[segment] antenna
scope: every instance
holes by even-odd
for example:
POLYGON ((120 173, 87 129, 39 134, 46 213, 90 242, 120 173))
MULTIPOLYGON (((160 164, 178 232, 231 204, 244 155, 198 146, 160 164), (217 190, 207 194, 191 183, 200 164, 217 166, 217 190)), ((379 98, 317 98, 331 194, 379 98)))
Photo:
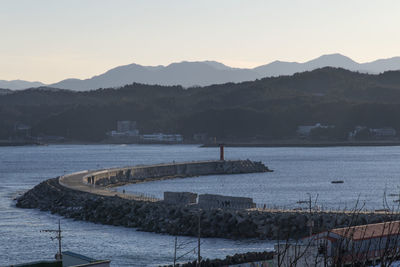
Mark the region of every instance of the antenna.
POLYGON ((61 246, 61 242, 62 238, 61 233, 60 219, 59 218, 58 225, 58 230, 46 229, 40 231, 40 232, 55 233, 56 233, 56 236, 51 237, 51 240, 57 239, 58 241, 58 252, 55 256, 55 257, 57 260, 61 260, 62 259, 61 246))
MULTIPOLYGON (((307 222, 307 227, 309 227, 309 233, 311 237, 313 232, 314 221, 312 219, 312 197, 310 193, 308 193, 306 194, 310 197, 309 198, 308 200, 300 200, 296 202, 299 204, 308 204, 309 212, 309 218, 307 222)), ((318 193, 314 204, 315 205, 318 198, 318 193)))
POLYGON ((201 240, 201 209, 199 210, 198 223, 198 253, 197 266, 201 266, 201 256, 200 252, 201 240))
POLYGON ((312 198, 310 193, 307 193, 307 194, 309 197, 309 219, 308 223, 310 234, 310 238, 312 235, 313 231, 312 229, 314 225, 314 223, 312 219, 312 198))

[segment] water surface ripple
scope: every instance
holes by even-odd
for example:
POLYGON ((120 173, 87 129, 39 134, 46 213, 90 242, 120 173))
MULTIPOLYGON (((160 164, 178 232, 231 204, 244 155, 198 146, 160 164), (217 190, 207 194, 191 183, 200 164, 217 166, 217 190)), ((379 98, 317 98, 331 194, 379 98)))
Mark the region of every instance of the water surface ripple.
MULTIPOLYGON (((53 145, 47 146, 12 147, 0 147, 0 266, 42 259, 51 259, 57 250, 56 241, 51 240, 48 234, 40 233, 40 229, 54 229, 60 217, 64 231, 63 248, 95 258, 112 259, 112 266, 155 266, 172 262, 174 237, 170 236, 136 231, 135 229, 102 225, 65 219, 58 216, 36 210, 17 209, 13 198, 19 193, 29 189, 44 180, 75 171, 166 162, 218 159, 218 148, 202 148, 192 145, 53 145)), ((163 191, 188 191, 200 193, 213 193, 236 196, 250 196, 256 203, 289 208, 298 207, 297 201, 306 198, 308 193, 318 197, 317 204, 325 208, 352 208, 357 199, 368 209, 383 208, 383 194, 397 194, 400 190, 400 147, 331 147, 329 148, 226 148, 226 159, 249 159, 263 162, 276 172, 270 173, 216 176, 208 176, 153 182, 124 186, 125 191, 140 192, 162 198, 163 191), (331 184, 331 180, 343 180, 344 184, 331 184)), ((219 258, 239 252, 271 250, 274 242, 253 240, 239 241, 212 238, 203 240, 202 253, 204 257, 219 258)), ((179 237, 180 242, 194 241, 194 238, 179 237)), ((394 206, 394 197, 388 197, 387 204, 394 206)), ((196 255, 190 254, 184 260, 193 260, 196 255)))

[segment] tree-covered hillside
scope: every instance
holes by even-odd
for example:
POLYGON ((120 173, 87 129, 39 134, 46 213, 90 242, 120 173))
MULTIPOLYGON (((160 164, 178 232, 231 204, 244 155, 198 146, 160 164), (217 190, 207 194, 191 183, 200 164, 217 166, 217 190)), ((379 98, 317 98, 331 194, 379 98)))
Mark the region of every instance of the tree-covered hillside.
POLYGON ((133 84, 117 89, 102 89, 85 92, 77 92, 44 88, 16 91, 10 94, 0 95, 0 139, 5 139, 13 134, 15 122, 32 126, 32 133, 36 135, 41 134, 63 136, 74 140, 97 141, 104 139, 107 131, 115 129, 117 120, 136 120, 141 133, 163 132, 168 133, 182 133, 188 140, 196 133, 205 133, 219 139, 241 140, 260 139, 278 139, 294 137, 297 125, 322 123, 336 126, 331 138, 343 139, 354 126, 361 125, 372 127, 393 127, 400 131, 400 72, 392 71, 377 75, 362 74, 341 69, 323 68, 309 72, 299 73, 292 76, 284 76, 234 84, 233 83, 185 89, 179 86, 156 86, 133 84))

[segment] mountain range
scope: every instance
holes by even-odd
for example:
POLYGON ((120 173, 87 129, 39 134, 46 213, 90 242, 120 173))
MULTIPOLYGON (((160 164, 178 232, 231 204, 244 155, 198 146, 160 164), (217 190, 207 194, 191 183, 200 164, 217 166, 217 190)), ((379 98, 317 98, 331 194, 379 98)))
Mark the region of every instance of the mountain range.
POLYGON ((42 86, 45 86, 45 84, 37 81, 33 82, 21 80, 13 80, 9 81, 5 80, 0 80, 0 88, 5 89, 17 90, 30 88, 34 88, 42 86))
POLYGON ((392 127, 400 133, 400 71, 390 71, 376 75, 354 72, 340 68, 325 67, 292 75, 259 79, 254 81, 197 87, 147 85, 135 83, 116 89, 91 90, 83 92, 42 87, 28 90, 20 90, 0 95, 0 140, 19 136, 15 131, 16 122, 32 126, 31 134, 35 136, 62 136, 68 139, 95 142, 104 140, 108 131, 115 130, 118 121, 125 120, 136 121, 140 133, 181 133, 187 141, 200 133, 222 142, 252 142, 260 140, 284 140, 296 138, 296 130, 299 125, 314 125, 318 123, 325 125, 335 125, 336 127, 317 132, 320 140, 346 140, 349 132, 359 125, 374 128, 392 127))
POLYGON ((233 68, 218 62, 212 61, 188 62, 173 63, 167 66, 143 66, 136 64, 132 64, 116 67, 102 74, 86 79, 66 79, 53 84, 45 84, 38 82, 30 82, 18 80, 14 81, 4 81, 0 80, 0 88, 10 89, 14 90, 46 86, 54 88, 82 91, 101 88, 112 88, 134 83, 165 85, 180 85, 184 87, 204 86, 234 82, 250 81, 266 77, 272 77, 286 75, 291 75, 295 73, 313 70, 324 67, 336 67, 358 72, 375 74, 384 72, 390 70, 400 70, 400 57, 396 57, 385 59, 381 59, 365 63, 358 63, 350 58, 339 54, 330 54, 321 56, 317 58, 303 63, 293 62, 275 61, 268 64, 249 69, 241 68, 233 68))

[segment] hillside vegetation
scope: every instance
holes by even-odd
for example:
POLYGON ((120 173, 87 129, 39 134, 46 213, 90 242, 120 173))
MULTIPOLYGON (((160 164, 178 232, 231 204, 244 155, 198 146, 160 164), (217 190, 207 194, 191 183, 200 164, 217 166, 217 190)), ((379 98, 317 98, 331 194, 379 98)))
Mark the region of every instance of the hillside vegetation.
POLYGON ((347 132, 357 125, 372 127, 393 127, 400 131, 400 71, 392 71, 377 75, 364 74, 329 67, 307 72, 299 73, 292 76, 284 76, 234 84, 232 83, 185 89, 179 86, 160 86, 137 84, 127 85, 118 89, 100 89, 92 91, 78 92, 46 88, 31 89, 0 95, 0 140, 12 136, 15 123, 22 123, 32 126, 32 134, 39 134, 63 136, 71 139, 86 141, 99 141, 104 139, 107 131, 115 129, 117 120, 133 120, 138 122, 139 129, 143 133, 163 132, 168 133, 182 133, 186 138, 190 138, 196 133, 206 133, 221 140, 247 140, 262 139, 266 140, 292 138, 298 125, 313 124, 317 122, 337 126, 330 137, 338 140, 346 138, 347 132))

